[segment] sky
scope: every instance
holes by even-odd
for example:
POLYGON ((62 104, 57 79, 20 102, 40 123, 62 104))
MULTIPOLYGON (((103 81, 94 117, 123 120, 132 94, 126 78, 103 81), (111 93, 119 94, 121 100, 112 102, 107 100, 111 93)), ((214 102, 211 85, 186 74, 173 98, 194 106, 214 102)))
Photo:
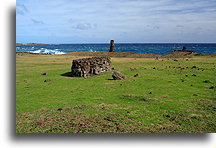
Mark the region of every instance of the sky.
POLYGON ((216 0, 17 0, 16 7, 16 43, 48 43, 52 44, 67 43, 108 43, 112 39, 119 43, 216 43, 216 0))

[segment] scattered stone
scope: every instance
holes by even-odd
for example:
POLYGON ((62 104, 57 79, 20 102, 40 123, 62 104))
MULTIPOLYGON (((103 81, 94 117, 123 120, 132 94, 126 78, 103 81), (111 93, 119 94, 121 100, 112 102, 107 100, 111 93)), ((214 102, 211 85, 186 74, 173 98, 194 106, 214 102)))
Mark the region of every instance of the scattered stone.
POLYGON ((137 71, 137 69, 135 68, 130 68, 131 71, 137 71))
POLYGON ((168 118, 172 117, 170 115, 166 114, 165 114, 163 116, 168 118))
POLYGON ((96 57, 88 58, 73 60, 71 69, 72 71, 72 76, 79 77, 85 77, 93 75, 97 75, 102 72, 106 72, 111 70, 111 61, 110 57, 103 56, 105 57, 96 57))
POLYGON ((105 117, 104 120, 111 121, 113 120, 109 117, 105 117))
POLYGON ((115 70, 112 76, 114 80, 120 80, 125 79, 125 75, 122 74, 116 71, 115 70))
POLYGON ((53 81, 51 79, 48 79, 44 80, 44 82, 48 82, 53 81))
POLYGON ((196 118, 200 117, 200 115, 194 114, 189 114, 188 117, 192 118, 196 118))
POLYGON ((83 97, 77 99, 81 100, 84 100, 86 98, 81 98, 83 97))
POLYGON ((211 83, 211 81, 207 80, 202 81, 205 83, 211 83))
POLYGON ((215 89, 215 86, 211 86, 211 87, 208 88, 210 89, 215 89))
POLYGON ((196 74, 192 74, 192 76, 198 76, 196 74))
POLYGON ((45 73, 41 73, 41 75, 48 75, 48 72, 43 72, 45 73))
POLYGON ((135 74, 134 77, 139 77, 140 75, 139 74, 135 74))
POLYGON ((63 109, 61 108, 59 108, 56 110, 61 112, 63 109))

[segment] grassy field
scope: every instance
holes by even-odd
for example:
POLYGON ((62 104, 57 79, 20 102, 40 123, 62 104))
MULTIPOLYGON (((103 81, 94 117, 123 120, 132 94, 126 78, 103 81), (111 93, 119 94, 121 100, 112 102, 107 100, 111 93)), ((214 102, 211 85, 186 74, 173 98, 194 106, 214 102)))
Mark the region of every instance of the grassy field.
POLYGON ((169 58, 143 58, 111 57, 112 67, 126 76, 126 80, 112 80, 112 71, 87 78, 69 77, 66 74, 71 71, 71 66, 72 60, 88 56, 78 56, 74 54, 58 55, 44 55, 17 53, 16 58, 16 132, 19 133, 162 133, 211 133, 216 132, 215 113, 215 57, 207 56, 199 56, 188 58, 179 58, 175 59, 169 58), (48 75, 40 75, 44 72, 48 72, 48 75), (139 74, 139 77, 134 77, 135 74, 139 74))

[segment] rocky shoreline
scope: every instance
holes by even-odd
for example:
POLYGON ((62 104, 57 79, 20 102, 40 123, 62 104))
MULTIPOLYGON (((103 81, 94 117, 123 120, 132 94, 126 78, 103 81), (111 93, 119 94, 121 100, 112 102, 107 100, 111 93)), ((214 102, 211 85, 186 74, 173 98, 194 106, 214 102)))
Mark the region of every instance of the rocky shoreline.
MULTIPOLYGON (((199 53, 188 51, 177 50, 172 52, 171 52, 165 55, 149 54, 142 53, 124 52, 100 52, 102 51, 94 52, 71 52, 64 54, 64 55, 75 56, 102 56, 117 57, 134 58, 182 58, 186 57, 201 56, 212 56, 212 57, 216 56, 216 53, 199 53)), ((24 55, 28 54, 37 55, 49 55, 44 53, 40 53, 22 52, 16 52, 17 55, 24 55)), ((62 55, 58 55, 58 56, 62 56, 62 55)))

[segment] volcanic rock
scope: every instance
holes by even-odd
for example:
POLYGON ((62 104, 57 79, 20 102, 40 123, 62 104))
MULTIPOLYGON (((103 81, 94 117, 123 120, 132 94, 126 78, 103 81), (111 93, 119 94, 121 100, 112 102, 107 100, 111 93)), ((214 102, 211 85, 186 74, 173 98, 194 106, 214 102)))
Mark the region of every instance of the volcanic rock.
POLYGON ((72 76, 79 77, 85 77, 93 75, 97 75, 102 72, 106 72, 111 70, 111 61, 110 57, 106 57, 107 56, 103 57, 99 57, 85 58, 81 59, 73 60, 71 69, 72 71, 72 76))
POLYGON ((125 75, 122 74, 116 71, 115 70, 112 76, 114 80, 120 80, 125 79, 125 75))

